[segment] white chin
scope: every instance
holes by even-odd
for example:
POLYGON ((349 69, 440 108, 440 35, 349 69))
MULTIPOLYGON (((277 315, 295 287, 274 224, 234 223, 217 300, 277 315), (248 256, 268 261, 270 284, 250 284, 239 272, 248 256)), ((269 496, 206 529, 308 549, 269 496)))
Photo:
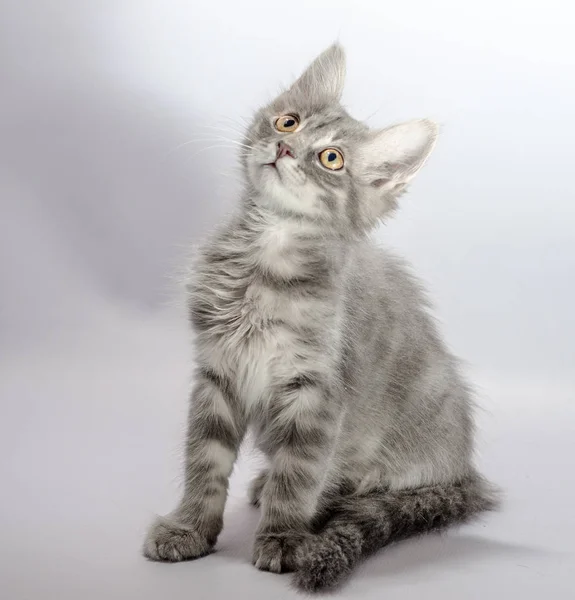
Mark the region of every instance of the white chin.
POLYGON ((259 179, 261 184, 262 190, 268 193, 274 193, 279 189, 284 187, 282 181, 282 179, 278 171, 275 167, 268 165, 264 165, 261 169, 259 175, 259 179))
POLYGON ((276 173, 274 177, 269 177, 264 186, 264 192, 267 202, 274 205, 278 208, 294 213, 315 217, 317 213, 313 197, 303 197, 297 193, 293 193, 288 187, 287 188, 276 173))
POLYGON ((262 196, 262 200, 278 208, 301 214, 312 216, 316 215, 317 211, 313 197, 305 197, 301 189, 293 189, 290 180, 289 173, 281 173, 279 169, 269 165, 260 165, 255 174, 254 180, 259 183, 259 190, 262 196))

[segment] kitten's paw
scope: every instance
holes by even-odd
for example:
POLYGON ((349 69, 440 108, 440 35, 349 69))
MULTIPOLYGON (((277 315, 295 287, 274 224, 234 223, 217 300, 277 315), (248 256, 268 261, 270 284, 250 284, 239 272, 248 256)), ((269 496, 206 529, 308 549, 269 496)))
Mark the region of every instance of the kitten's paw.
POLYGON ((267 481, 268 477, 268 471, 264 470, 256 477, 251 481, 248 492, 249 501, 254 507, 259 507, 264 486, 267 481))
POLYGON ((152 525, 144 542, 143 555, 152 560, 175 562, 202 557, 209 553, 215 544, 215 540, 209 540, 204 536, 191 528, 165 517, 159 517, 152 525))
POLYGON ((307 538, 306 534, 291 532, 286 533, 263 533, 257 534, 254 546, 253 559, 253 563, 258 569, 278 573, 295 571, 298 565, 301 553, 299 551, 307 538))

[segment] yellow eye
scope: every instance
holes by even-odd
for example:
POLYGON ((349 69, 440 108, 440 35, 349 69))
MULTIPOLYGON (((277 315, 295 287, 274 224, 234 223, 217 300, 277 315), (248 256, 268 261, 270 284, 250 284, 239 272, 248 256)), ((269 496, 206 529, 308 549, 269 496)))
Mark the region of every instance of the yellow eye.
POLYGON ((339 170, 343 168, 344 164, 344 159, 342 153, 338 150, 334 148, 327 148, 320 153, 319 156, 320 161, 325 168, 332 170, 339 170))
POLYGON ((275 122, 275 126, 278 131, 283 132, 292 132, 296 130, 299 125, 299 121, 297 117, 293 115, 285 115, 278 118, 275 122))

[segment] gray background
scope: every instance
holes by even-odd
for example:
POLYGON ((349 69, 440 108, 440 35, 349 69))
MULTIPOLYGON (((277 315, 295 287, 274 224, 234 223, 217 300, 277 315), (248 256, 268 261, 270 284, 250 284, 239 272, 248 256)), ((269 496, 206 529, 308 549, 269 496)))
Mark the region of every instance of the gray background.
POLYGON ((480 464, 508 492, 505 512, 448 536, 408 542, 368 561, 341 596, 345 598, 430 598, 570 597, 572 568, 575 402, 575 184, 573 180, 575 125, 575 43, 569 28, 573 9, 564 2, 483 1, 479 6, 444 1, 291 3, 155 1, 0 0, 0 526, 0 584, 5 598, 150 598, 159 596, 295 598, 285 578, 257 572, 249 565, 251 537, 258 516, 245 503, 245 484, 259 461, 247 449, 235 472, 220 552, 200 562, 169 566, 146 563, 137 552, 151 514, 170 509, 176 498, 190 359, 189 341, 177 282, 190 247, 231 207, 237 185, 233 142, 244 120, 337 36, 347 48, 349 77, 344 100, 353 115, 375 126, 426 115, 440 121, 444 135, 397 217, 378 232, 378 237, 408 256, 429 286, 451 346, 468 362, 480 399, 480 464))

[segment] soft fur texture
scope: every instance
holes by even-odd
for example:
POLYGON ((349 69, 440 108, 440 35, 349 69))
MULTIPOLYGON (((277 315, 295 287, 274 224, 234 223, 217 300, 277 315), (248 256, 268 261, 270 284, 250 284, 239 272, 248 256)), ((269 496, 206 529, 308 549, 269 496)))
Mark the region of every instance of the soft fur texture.
POLYGON ((257 114, 244 140, 245 191, 238 210, 205 245, 189 285, 189 312, 195 335, 198 362, 189 418, 184 495, 176 511, 152 525, 143 550, 152 559, 174 561, 199 557, 211 551, 221 529, 228 479, 247 428, 251 427, 270 465, 253 483, 249 498, 262 512, 252 557, 257 568, 277 572, 295 569, 297 584, 310 591, 336 586, 364 556, 393 541, 466 521, 496 505, 493 493, 472 465, 473 437, 470 391, 439 335, 420 287, 401 260, 374 245, 366 234, 397 205, 397 199, 431 153, 438 129, 424 119, 373 132, 349 116, 339 103, 345 73, 343 49, 336 45, 323 52, 293 86, 257 114), (336 148, 344 155, 345 167, 335 172, 324 167, 317 156, 325 148, 336 148), (280 133, 274 125, 281 115, 295 115, 300 124, 294 132, 280 133))

